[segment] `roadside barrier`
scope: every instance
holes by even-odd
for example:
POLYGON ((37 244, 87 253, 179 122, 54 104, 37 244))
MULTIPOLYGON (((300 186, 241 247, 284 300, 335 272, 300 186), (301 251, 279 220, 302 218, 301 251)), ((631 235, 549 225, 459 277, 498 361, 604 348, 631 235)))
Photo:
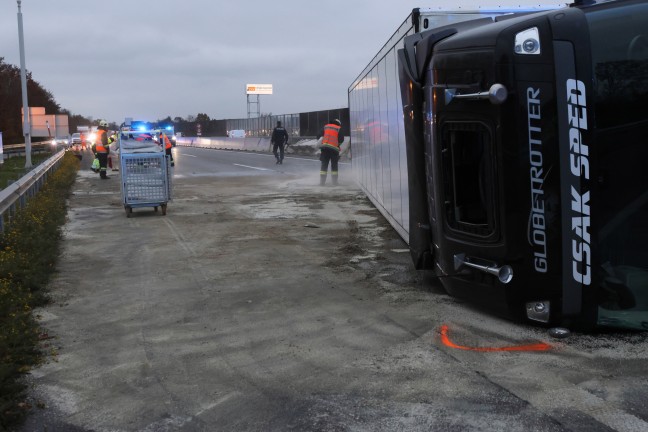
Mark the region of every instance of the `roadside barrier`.
MULTIPOLYGON (((23 143, 20 144, 3 145, 3 155, 0 155, 2 157, 9 158, 15 156, 25 156, 25 144, 23 143)), ((43 142, 39 143, 32 143, 32 154, 37 153, 47 152, 51 152, 52 146, 50 142, 43 142)))
POLYGON ((176 139, 176 145, 193 147, 248 151, 267 152, 271 152, 272 148, 269 138, 260 138, 256 137, 244 138, 214 138, 192 137, 181 137, 176 139))
POLYGON ((11 220, 18 210, 23 208, 29 199, 35 195, 44 185, 49 175, 53 173, 58 167, 65 153, 63 148, 51 157, 37 166, 31 171, 20 179, 0 191, 0 232, 4 233, 5 225, 9 224, 11 220))
MULTIPOLYGON (((178 137, 176 140, 176 145, 181 146, 230 150, 249 151, 267 153, 272 153, 272 145, 269 137, 248 137, 244 138, 214 137, 178 137)), ((310 156, 314 156, 319 155, 319 144, 317 140, 313 138, 303 138, 289 144, 286 148, 286 153, 310 156)), ((345 140, 342 146, 342 152, 341 156, 348 159, 349 151, 349 138, 345 136, 345 140)))

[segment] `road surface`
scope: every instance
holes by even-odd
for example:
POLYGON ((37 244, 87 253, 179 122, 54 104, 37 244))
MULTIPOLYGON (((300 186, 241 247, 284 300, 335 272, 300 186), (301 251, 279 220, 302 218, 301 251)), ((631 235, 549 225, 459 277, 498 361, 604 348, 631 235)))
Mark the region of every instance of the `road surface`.
POLYGON ((166 217, 150 208, 136 209, 128 219, 122 205, 117 171, 105 182, 87 169, 81 171, 73 190, 57 274, 51 284, 53 304, 37 312, 51 339, 45 341, 52 356, 29 375, 33 412, 21 431, 627 431, 648 431, 648 339, 644 333, 575 334, 564 340, 550 339, 545 329, 514 324, 448 296, 414 271, 404 244, 353 182, 350 164, 341 164, 340 187, 318 187, 319 164, 315 159, 289 157, 279 166, 271 155, 176 147, 173 195, 166 217))

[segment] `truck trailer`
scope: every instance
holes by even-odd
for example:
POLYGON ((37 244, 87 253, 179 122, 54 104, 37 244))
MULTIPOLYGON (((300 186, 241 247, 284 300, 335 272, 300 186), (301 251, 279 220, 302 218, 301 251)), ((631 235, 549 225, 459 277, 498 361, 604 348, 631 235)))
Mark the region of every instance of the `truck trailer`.
POLYGON ((538 5, 531 7, 468 7, 462 10, 416 9, 349 88, 353 166, 358 183, 408 244, 415 268, 435 274, 448 292, 516 320, 584 330, 606 327, 648 330, 648 173, 641 167, 648 158, 648 2, 644 0, 619 0, 561 5, 538 5))

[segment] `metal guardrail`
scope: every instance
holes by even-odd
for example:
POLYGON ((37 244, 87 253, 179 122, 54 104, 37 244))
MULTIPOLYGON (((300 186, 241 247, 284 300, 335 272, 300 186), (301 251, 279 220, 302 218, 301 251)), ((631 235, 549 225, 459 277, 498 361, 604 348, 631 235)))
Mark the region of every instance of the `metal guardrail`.
MULTIPOLYGON (((3 153, 2 157, 6 157, 7 158, 15 156, 20 156, 25 154, 25 143, 21 144, 17 144, 3 145, 3 153)), ((52 150, 52 146, 50 142, 40 142, 36 143, 32 143, 32 153, 37 153, 48 152, 52 150)))
POLYGON ((17 211, 25 206, 28 200, 34 196, 44 185, 49 175, 53 173, 58 167, 66 151, 61 150, 48 159, 37 166, 17 181, 0 191, 0 233, 4 233, 5 225, 9 224, 17 211))
MULTIPOLYGON (((267 153, 272 153, 272 145, 269 137, 254 137, 238 138, 216 137, 189 137, 183 136, 176 139, 176 146, 196 147, 205 148, 249 151, 267 153)), ((297 140, 291 139, 292 142, 285 148, 286 154, 295 154, 303 156, 313 156, 318 154, 320 146, 316 137, 302 137, 297 140)), ((350 138, 346 136, 341 146, 341 152, 340 157, 344 159, 351 159, 350 144, 350 138)))

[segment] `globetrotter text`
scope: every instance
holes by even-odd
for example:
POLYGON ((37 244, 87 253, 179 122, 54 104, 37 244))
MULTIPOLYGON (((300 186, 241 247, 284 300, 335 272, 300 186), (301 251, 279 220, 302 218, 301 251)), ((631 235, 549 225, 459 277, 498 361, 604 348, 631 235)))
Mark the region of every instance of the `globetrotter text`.
POLYGON ((542 140, 540 90, 529 87, 527 91, 528 136, 530 171, 531 210, 529 216, 529 241, 534 251, 534 267, 537 272, 544 273, 548 272, 547 257, 547 243, 545 211, 543 161, 542 140))

